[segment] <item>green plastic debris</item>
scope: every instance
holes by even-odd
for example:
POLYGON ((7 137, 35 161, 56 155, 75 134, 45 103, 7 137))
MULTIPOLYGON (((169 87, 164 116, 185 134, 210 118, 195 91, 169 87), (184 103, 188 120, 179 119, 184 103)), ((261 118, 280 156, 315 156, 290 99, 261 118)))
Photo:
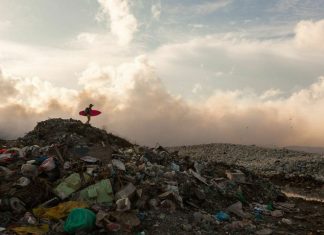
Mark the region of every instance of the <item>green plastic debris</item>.
POLYGON ((82 208, 74 208, 70 213, 67 219, 64 224, 64 231, 70 233, 75 233, 76 231, 83 230, 90 230, 95 226, 96 216, 91 210, 82 208))
MULTIPOLYGON (((82 180, 79 173, 74 173, 72 174, 66 178, 54 189, 54 193, 63 200, 70 196, 73 193, 80 189, 82 185, 82 180)), ((88 182, 90 180, 90 176, 89 175, 84 173, 83 176, 85 182, 84 183, 88 182)))
POLYGON ((105 179, 80 191, 80 199, 87 202, 94 203, 103 203, 112 204, 112 203, 114 199, 112 187, 109 179, 105 179))
POLYGON ((240 191, 236 193, 236 197, 240 202, 245 203, 246 203, 246 200, 243 194, 244 193, 240 191))
POLYGON ((273 203, 271 202, 268 204, 267 205, 266 209, 270 211, 273 211, 274 207, 273 209, 273 203))

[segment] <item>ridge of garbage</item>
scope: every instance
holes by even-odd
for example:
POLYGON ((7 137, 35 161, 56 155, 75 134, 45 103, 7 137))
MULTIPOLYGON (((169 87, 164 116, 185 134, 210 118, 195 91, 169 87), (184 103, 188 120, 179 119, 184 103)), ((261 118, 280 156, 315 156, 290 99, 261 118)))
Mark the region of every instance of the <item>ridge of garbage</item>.
MULTIPOLYGON (((102 130, 72 119, 51 119, 38 123, 34 129, 23 137, 6 145, 1 142, 0 155, 0 234, 142 234, 268 234, 291 231, 294 224, 304 220, 303 216, 296 217, 296 213, 300 212, 299 204, 285 197, 278 187, 265 178, 260 177, 242 167, 220 163, 211 160, 195 159, 188 155, 180 155, 178 151, 169 151, 160 145, 152 148, 132 144, 128 141, 102 130)), ((319 228, 308 222, 302 231, 319 228)))

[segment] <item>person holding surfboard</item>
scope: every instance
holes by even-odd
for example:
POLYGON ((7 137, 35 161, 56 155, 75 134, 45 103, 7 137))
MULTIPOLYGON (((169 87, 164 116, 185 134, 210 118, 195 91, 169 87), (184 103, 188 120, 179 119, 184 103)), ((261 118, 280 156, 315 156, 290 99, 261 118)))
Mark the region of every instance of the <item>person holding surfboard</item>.
POLYGON ((92 116, 96 116, 101 114, 101 111, 95 110, 94 110, 91 108, 95 105, 91 104, 86 108, 85 109, 85 110, 79 112, 80 115, 82 116, 86 116, 87 118, 87 122, 84 124, 89 124, 92 116))
POLYGON ((87 115, 87 122, 84 124, 89 124, 91 119, 91 117, 92 107, 95 105, 91 104, 86 108, 85 108, 84 112, 85 112, 86 117, 87 115))

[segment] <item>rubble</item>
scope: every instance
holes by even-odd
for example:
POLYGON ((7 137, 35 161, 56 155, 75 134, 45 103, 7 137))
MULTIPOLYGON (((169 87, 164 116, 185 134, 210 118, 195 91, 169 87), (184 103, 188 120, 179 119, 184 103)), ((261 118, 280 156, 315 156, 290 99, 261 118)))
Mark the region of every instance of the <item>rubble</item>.
POLYGON ((281 217, 285 214, 280 210, 275 210, 271 212, 271 216, 276 217, 281 217))
POLYGON ((267 229, 263 229, 256 232, 257 235, 269 235, 273 233, 274 232, 270 229, 266 228, 267 229))
POLYGON ((292 225, 293 223, 291 219, 288 219, 284 218, 280 221, 283 221, 281 222, 288 225, 292 225))
POLYGON ((1 147, 0 158, 1 162, 0 173, 0 234, 59 234, 64 232, 82 234, 106 234, 112 232, 118 234, 233 234, 271 234, 277 231, 285 231, 285 226, 291 230, 293 221, 305 221, 300 217, 295 217, 299 207, 283 195, 278 188, 268 180, 260 177, 242 168, 205 160, 196 160, 188 156, 179 156, 177 152, 171 152, 160 146, 152 148, 138 146, 104 131, 74 120, 51 119, 38 123, 35 129, 22 138, 1 147))
POLYGON ((115 194, 115 199, 119 199, 128 198, 132 196, 135 192, 136 191, 136 187, 131 183, 128 183, 127 185, 115 194))
POLYGON ((232 213, 239 217, 244 218, 250 218, 251 216, 243 211, 242 207, 242 203, 240 202, 238 202, 232 205, 227 208, 227 211, 232 213))
POLYGON ((239 170, 237 170, 234 172, 226 171, 226 175, 228 178, 229 179, 239 183, 245 183, 245 176, 243 172, 239 170))
POLYGON ((88 174, 82 173, 81 174, 77 173, 73 173, 62 181, 57 187, 53 189, 53 191, 56 195, 62 199, 62 200, 67 198, 73 193, 80 189, 82 185, 82 183, 85 184, 90 181, 90 177, 88 174))
POLYGON ((196 160, 203 160, 214 161, 220 163, 242 167, 258 175, 269 177, 277 177, 282 181, 285 179, 290 179, 294 177, 303 177, 322 182, 324 182, 324 156, 321 154, 310 153, 294 151, 283 148, 268 148, 251 145, 240 145, 217 143, 213 144, 207 144, 187 146, 180 146, 167 148, 170 151, 177 151, 180 156, 190 156, 196 160))

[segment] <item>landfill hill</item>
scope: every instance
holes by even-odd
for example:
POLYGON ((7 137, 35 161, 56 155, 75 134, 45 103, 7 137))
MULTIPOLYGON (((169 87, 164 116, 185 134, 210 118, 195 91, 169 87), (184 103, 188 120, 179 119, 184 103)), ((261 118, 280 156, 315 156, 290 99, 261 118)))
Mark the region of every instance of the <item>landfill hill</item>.
POLYGON ((286 146, 285 148, 289 149, 290 150, 305 152, 311 153, 315 153, 323 155, 324 153, 324 147, 320 147, 306 146, 286 146))
POLYGON ((265 177, 281 187, 285 192, 299 197, 315 199, 320 201, 324 201, 324 155, 299 151, 290 150, 286 148, 268 148, 251 145, 241 145, 219 143, 207 144, 187 146, 168 147, 168 151, 178 151, 179 155, 188 155, 197 160, 205 160, 242 167, 260 176, 265 177))
POLYGON ((39 122, 38 122, 35 128, 23 137, 18 139, 18 142, 23 145, 38 145, 42 146, 47 145, 54 143, 73 143, 77 142, 81 143, 109 143, 116 146, 121 147, 129 147, 133 145, 130 142, 122 138, 90 125, 86 125, 79 120, 69 119, 54 118, 39 122))
MULTIPOLYGON (((99 129, 72 119, 50 119, 39 123, 33 130, 17 140, 0 145, 0 235, 25 234, 47 235, 62 234, 92 234, 134 234, 139 235, 162 234, 193 234, 197 235, 226 234, 255 234, 259 235, 282 234, 324 234, 324 203, 312 202, 288 197, 273 180, 249 165, 254 164, 249 157, 255 158, 265 151, 256 147, 247 148, 243 146, 223 145, 217 151, 207 152, 214 148, 203 146, 204 152, 189 152, 197 147, 186 147, 170 149, 159 146, 152 148, 134 145, 126 140, 99 129), (244 160, 248 161, 244 168, 244 160)), ((309 190, 318 185, 307 184, 309 190)))
POLYGON ((320 154, 289 150, 285 148, 266 148, 253 145, 217 144, 207 144, 187 146, 170 147, 168 150, 173 151, 178 151, 180 155, 188 155, 196 159, 204 159, 213 160, 217 162, 240 166, 245 168, 259 175, 267 177, 273 177, 282 176, 287 179, 296 177, 305 178, 310 178, 316 181, 324 182, 324 156, 320 154))

